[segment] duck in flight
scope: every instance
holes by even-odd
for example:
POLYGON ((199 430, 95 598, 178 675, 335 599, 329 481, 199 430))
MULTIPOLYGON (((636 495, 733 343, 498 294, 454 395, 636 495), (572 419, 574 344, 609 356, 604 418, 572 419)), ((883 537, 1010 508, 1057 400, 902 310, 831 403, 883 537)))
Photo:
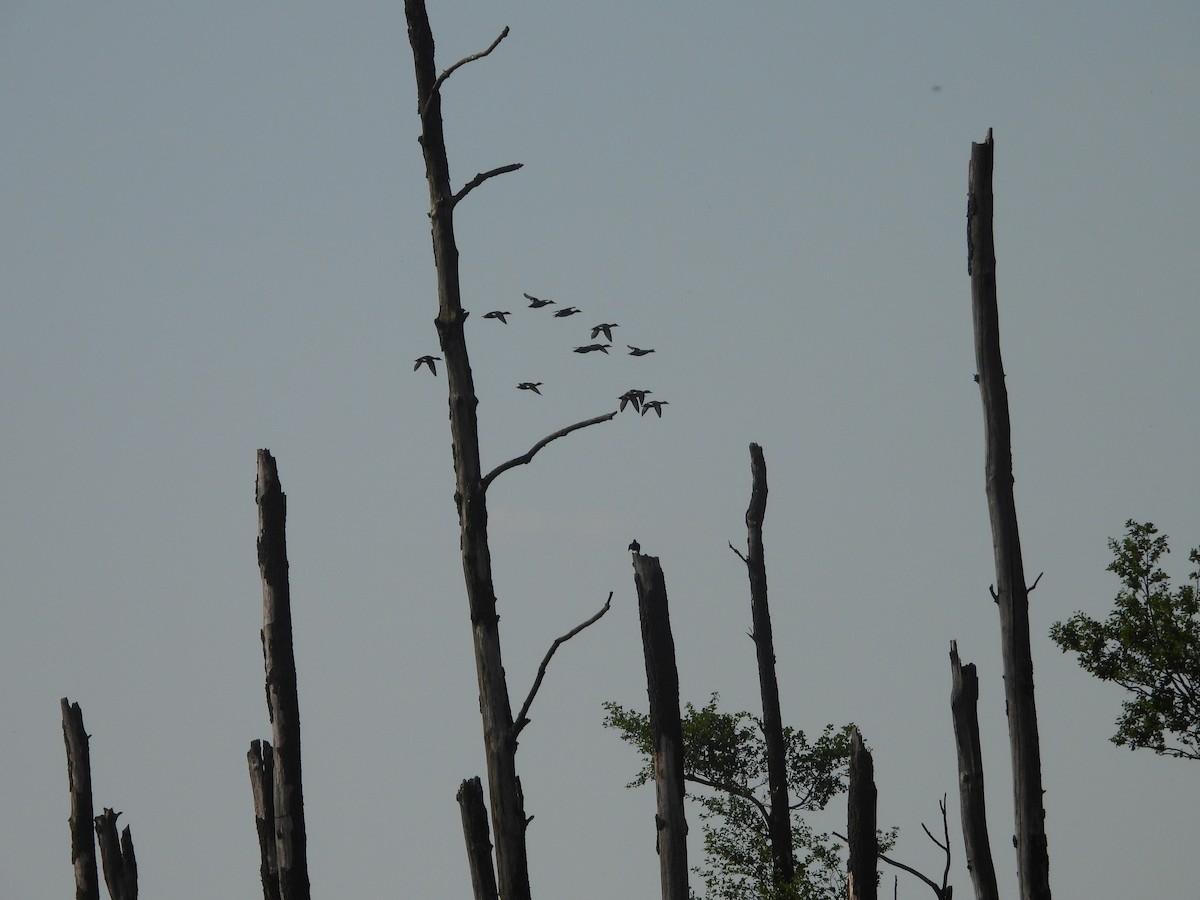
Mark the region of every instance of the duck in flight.
POLYGON ((538 388, 544 383, 540 382, 535 383, 529 382, 521 382, 516 387, 520 390, 532 391, 540 396, 540 391, 538 388))
POLYGON ((627 404, 631 404, 636 412, 640 412, 642 404, 644 404, 646 395, 653 392, 649 390, 630 389, 618 398, 621 402, 618 411, 621 412, 627 404))
POLYGON ((553 304, 557 301, 546 299, 540 299, 525 292, 523 296, 530 301, 529 308, 537 309, 549 305, 553 304))
POLYGON ((510 311, 504 311, 494 310, 484 314, 483 318, 497 319, 504 324, 507 324, 506 317, 512 314, 510 311))
POLYGON ((630 351, 629 355, 637 357, 643 356, 655 352, 654 348, 648 349, 637 348, 632 345, 626 345, 629 347, 630 351))
POLYGON ((596 351, 600 351, 607 355, 608 355, 608 348, 612 345, 595 343, 588 345, 574 348, 574 352, 584 354, 596 351))
POLYGON ((568 317, 582 312, 583 311, 573 306, 569 306, 554 313, 554 317, 568 317))
POLYGON ((661 408, 664 405, 668 405, 668 401, 653 400, 655 401, 647 401, 642 404, 641 415, 644 416, 648 410, 653 409, 660 419, 662 415, 661 408))
POLYGON ((425 355, 416 359, 413 370, 416 371, 423 365, 427 365, 430 371, 436 376, 436 370, 435 361, 440 361, 441 358, 430 355, 425 355))
POLYGON ((612 342, 611 328, 619 327, 617 323, 603 323, 595 326, 591 330, 591 337, 594 341, 600 333, 604 334, 605 340, 612 342))

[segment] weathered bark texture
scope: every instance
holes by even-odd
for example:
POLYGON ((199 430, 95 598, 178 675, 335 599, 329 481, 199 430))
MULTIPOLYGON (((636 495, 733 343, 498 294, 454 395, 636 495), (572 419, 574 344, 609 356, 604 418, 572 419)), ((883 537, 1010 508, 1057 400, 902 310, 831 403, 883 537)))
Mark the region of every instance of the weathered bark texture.
POLYGON ((260 850, 260 873, 263 889, 264 900, 279 900, 280 894, 278 866, 274 826, 274 774, 273 751, 270 742, 254 740, 247 755, 257 832, 260 850))
POLYGON ((440 88, 436 71, 434 42, 423 0, 405 0, 408 34, 413 53, 422 131, 420 140, 426 164, 439 310, 435 322, 443 355, 448 385, 452 449, 456 483, 455 497, 460 523, 460 545, 472 628, 484 734, 485 753, 499 892, 503 900, 529 900, 530 894, 523 797, 515 763, 517 743, 502 659, 487 529, 486 489, 481 472, 475 390, 463 327, 466 315, 461 302, 458 256, 453 225, 453 210, 458 199, 452 191, 442 124, 440 88))
POLYGON ((655 822, 657 831, 656 846, 660 862, 661 894, 663 900, 688 900, 687 829, 684 812, 684 778, 682 728, 680 715, 679 682, 664 578, 658 559, 635 552, 632 556, 646 670, 657 806, 655 822))
POLYGON ((768 833, 771 846, 774 878, 778 885, 789 884, 795 876, 795 866, 790 815, 785 741, 780 706, 772 628, 769 606, 762 527, 766 509, 768 491, 765 459, 760 445, 750 443, 752 482, 751 498, 745 517, 748 533, 746 563, 751 589, 752 635, 756 650, 763 714, 762 722, 767 760, 770 806, 768 833))
POLYGON ((984 144, 973 143, 969 173, 968 226, 968 269, 971 281, 977 373, 983 407, 986 453, 986 487, 993 540, 996 574, 995 598, 1000 612, 1003 663, 1013 777, 1018 875, 1021 900, 1048 900, 1051 896, 1039 743, 1030 640, 1028 594, 1023 567, 1013 489, 1010 419, 1000 348, 993 232, 993 141, 990 129, 984 144))
POLYGON ((93 803, 88 740, 79 703, 71 704, 66 697, 60 701, 66 751, 70 797, 70 811, 71 857, 74 870, 77 900, 99 900, 99 886, 93 830, 93 803))
POLYGON ((984 781, 977 710, 979 689, 975 664, 960 664, 956 643, 952 640, 950 652, 952 675, 951 708, 958 760, 960 812, 966 860, 977 900, 1000 900, 987 827, 984 781))
POLYGON ((105 881, 111 900, 138 900, 137 867, 130 827, 126 826, 118 839, 117 826, 117 817, 121 814, 106 807, 100 816, 95 817, 95 829, 101 857, 105 881))
POLYGON ((876 822, 877 790, 873 777, 873 759, 856 728, 851 737, 851 751, 849 767, 848 810, 847 836, 848 844, 849 900, 877 900, 877 859, 879 854, 876 822))
POLYGON ((286 497, 281 488, 275 460, 267 449, 259 449, 257 456, 256 499, 259 511, 258 559, 263 587, 263 628, 261 632, 266 679, 266 695, 273 740, 273 816, 280 899, 285 900, 306 900, 310 897, 301 768, 301 745, 296 668, 292 638, 292 620, 286 547, 286 497))
POLYGON ((498 893, 491 853, 492 845, 490 838, 487 811, 484 800, 481 779, 477 776, 463 781, 456 797, 460 807, 474 900, 496 900, 498 893))

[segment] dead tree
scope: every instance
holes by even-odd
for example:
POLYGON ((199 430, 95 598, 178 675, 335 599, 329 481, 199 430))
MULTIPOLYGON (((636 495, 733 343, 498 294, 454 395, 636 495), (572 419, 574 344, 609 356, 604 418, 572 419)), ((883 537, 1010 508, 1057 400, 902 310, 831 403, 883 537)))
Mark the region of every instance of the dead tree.
POLYGON ((752 482, 751 498, 745 517, 748 534, 746 556, 730 546, 746 565, 750 583, 752 622, 751 637, 755 644, 763 710, 762 725, 767 762, 770 808, 767 826, 772 855, 773 875, 776 885, 783 886, 792 883, 796 872, 790 815, 790 804, 787 777, 786 745, 781 715, 772 628, 769 606, 762 528, 768 495, 765 458, 759 444, 750 443, 752 482))
POLYGON ((483 788, 479 777, 463 780, 456 796, 460 807, 474 900, 496 900, 498 895, 491 855, 492 847, 489 832, 486 806, 483 797, 483 788))
POLYGON ((657 807, 656 818, 656 848, 660 864, 661 895, 664 900, 685 900, 689 897, 686 842, 687 828, 684 811, 684 754, 680 714, 679 681, 664 578, 658 558, 634 552, 632 556, 646 670, 657 807))
POLYGON ((106 807, 100 816, 96 817, 94 822, 97 840, 99 846, 105 882, 112 900, 137 900, 138 894, 137 868, 130 827, 126 825, 118 839, 117 826, 117 817, 121 814, 106 807))
POLYGON ((1028 596, 1023 567, 1013 489, 1010 416, 1000 349, 993 230, 993 140, 990 128, 984 143, 973 143, 969 172, 968 225, 968 272, 970 276, 977 372, 984 417, 986 456, 986 488, 993 541, 996 575, 993 598, 998 605, 1001 624, 1002 653, 1013 778, 1018 875, 1021 900, 1050 900, 1048 849, 1045 830, 1041 766, 1030 639, 1028 596))
POLYGON ((873 776, 873 760, 870 752, 866 747, 859 731, 855 728, 851 736, 849 774, 847 840, 849 846, 848 859, 848 900, 877 900, 877 860, 879 853, 876 825, 877 790, 873 776))
MULTIPOLYGON (((251 744, 251 768, 257 819, 269 815, 274 839, 274 867, 280 900, 306 900, 310 897, 301 768, 301 748, 296 666, 292 638, 292 620, 286 546, 286 498, 279 481, 276 462, 267 449, 258 450, 256 496, 259 513, 258 558, 263 587, 263 628, 261 633, 266 679, 266 696, 274 746, 251 744), (272 799, 269 807, 256 796, 263 785, 255 779, 256 757, 261 761, 264 751, 272 754, 272 763, 258 762, 259 770, 272 773, 272 799)), ((263 851, 264 894, 268 897, 269 852, 262 847, 260 826, 260 847, 263 851)))
POLYGON ((88 737, 84 727, 81 709, 78 703, 71 704, 66 697, 60 701, 67 758, 68 778, 71 799, 69 825, 71 837, 71 855, 76 887, 76 900, 99 900, 99 886, 95 846, 93 835, 93 804, 88 737))
POLYGON ((273 750, 269 742, 254 740, 247 754, 257 832, 260 850, 260 873, 263 889, 264 900, 279 900, 280 894, 278 865, 274 827, 274 767, 273 750))
POLYGON ((1000 900, 987 827, 983 768, 977 710, 979 689, 975 664, 960 664, 956 643, 952 640, 950 652, 952 675, 951 708, 958 760, 960 812, 967 866, 972 880, 976 900, 1000 900))

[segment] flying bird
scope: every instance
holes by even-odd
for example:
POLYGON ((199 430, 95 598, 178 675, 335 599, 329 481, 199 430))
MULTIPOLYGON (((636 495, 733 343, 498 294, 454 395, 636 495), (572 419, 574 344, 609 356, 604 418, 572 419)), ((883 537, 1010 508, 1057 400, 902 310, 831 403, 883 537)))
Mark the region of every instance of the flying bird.
POLYGON ((607 356, 609 344, 597 344, 599 343, 574 348, 574 352, 584 354, 596 351, 601 351, 607 356))
POLYGON ((497 319, 503 323, 507 324, 506 316, 512 315, 512 312, 495 310, 484 314, 483 318, 497 319))
POLYGON ((583 311, 573 306, 569 306, 554 313, 554 317, 568 317, 582 312, 583 311))
POLYGON ((540 299, 524 292, 523 296, 530 301, 529 308, 541 308, 548 305, 554 304, 556 301, 545 299, 540 299))
POLYGON ((436 376, 436 370, 435 361, 440 361, 441 358, 429 355, 425 355, 416 359, 413 370, 416 371, 423 365, 427 365, 430 371, 436 376))
POLYGON ((618 398, 621 402, 618 412, 622 411, 627 404, 631 404, 635 411, 640 412, 641 406, 645 401, 645 396, 652 392, 648 390, 630 389, 618 398))
POLYGON ((619 326, 615 323, 607 324, 603 323, 595 326, 591 329, 591 339, 596 339, 599 334, 603 333, 607 341, 612 341, 611 329, 619 326))
POLYGON ((655 352, 654 348, 648 349, 643 349, 630 345, 626 345, 629 347, 630 351, 629 355, 637 357, 643 356, 655 352))
POLYGON ((538 389, 543 383, 541 382, 534 383, 528 382, 522 382, 517 385, 518 389, 523 390, 532 391, 540 396, 541 395, 538 389))
POLYGON ((661 406, 668 405, 669 401, 663 401, 656 400, 652 401, 647 401, 642 404, 641 415, 644 416, 648 410, 653 409, 660 418, 662 417, 661 406))

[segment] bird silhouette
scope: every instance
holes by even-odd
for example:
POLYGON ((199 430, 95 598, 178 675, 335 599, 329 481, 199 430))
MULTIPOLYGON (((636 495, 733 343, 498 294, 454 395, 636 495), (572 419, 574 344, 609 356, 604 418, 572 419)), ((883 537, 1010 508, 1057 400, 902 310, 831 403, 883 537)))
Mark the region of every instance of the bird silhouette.
POLYGON ((635 538, 629 545, 627 549, 635 553, 640 553, 641 546, 635 538))
POLYGON ((652 401, 647 401, 642 404, 641 415, 644 416, 648 410, 653 409, 660 419, 662 415, 661 406, 668 405, 669 401, 663 401, 656 400, 652 401))
POLYGON ((511 315, 512 312, 495 310, 484 314, 483 318, 497 319, 503 323, 507 324, 506 316, 511 315))
POLYGON ((599 334, 603 333, 607 341, 612 341, 611 329, 619 327, 617 323, 603 323, 595 326, 591 330, 591 339, 596 339, 599 334))
POLYGON ((573 306, 569 306, 554 313, 554 317, 568 317, 582 312, 583 311, 573 306))
POLYGON ((607 356, 609 344, 589 344, 591 345, 582 346, 574 348, 574 352, 584 354, 596 351, 601 351, 607 356))
POLYGON ((535 383, 527 382, 522 382, 517 385, 518 390, 523 390, 532 391, 540 396, 540 390, 537 389, 544 383, 540 382, 535 383))
POLYGON ((545 299, 540 299, 524 292, 523 296, 530 301, 529 308, 541 308, 548 305, 554 304, 556 301, 545 299))
POLYGON ((645 396, 652 392, 648 390, 630 389, 618 398, 621 402, 618 412, 622 411, 627 404, 631 404, 635 410, 640 412, 641 406, 645 401, 645 396))
POLYGON ((430 371, 435 375, 437 374, 436 370, 435 361, 438 361, 442 358, 429 355, 425 355, 416 359, 413 371, 417 371, 422 365, 427 365, 430 371))
POLYGON ((655 352, 654 348, 648 349, 643 349, 630 345, 626 345, 629 347, 630 351, 629 355, 637 357, 643 356, 655 352))

